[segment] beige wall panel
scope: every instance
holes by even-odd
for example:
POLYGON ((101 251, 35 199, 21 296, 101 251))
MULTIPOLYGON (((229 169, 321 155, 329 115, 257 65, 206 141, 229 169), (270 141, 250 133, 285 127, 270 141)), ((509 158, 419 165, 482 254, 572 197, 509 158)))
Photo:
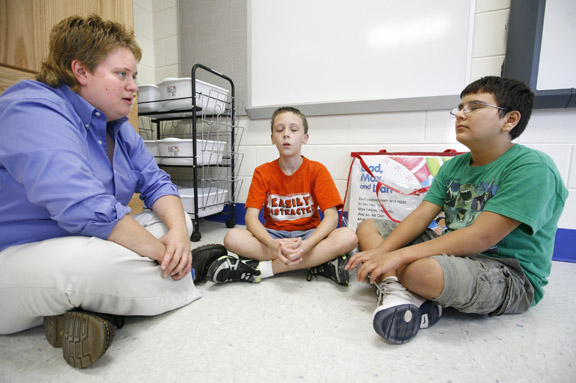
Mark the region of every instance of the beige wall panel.
POLYGON ((45 54, 47 47, 47 34, 45 30, 50 19, 43 17, 37 18, 37 13, 32 12, 34 0, 0 0, 0 63, 15 67, 33 71, 37 71, 42 58, 45 54), (40 44, 36 43, 39 39, 42 43, 40 44))
POLYGON ((104 18, 111 19, 121 23, 125 25, 128 29, 133 30, 134 28, 133 5, 133 0, 124 0, 118 1, 104 0, 100 0, 100 9, 99 14, 104 18))
POLYGON ((33 79, 35 76, 35 74, 27 71, 23 71, 12 68, 6 67, 0 65, 0 94, 4 92, 10 86, 19 81, 26 79, 33 79))
POLYGON ((0 63, 37 72, 48 51, 49 32, 52 26, 64 18, 73 15, 80 15, 85 16, 95 12, 104 18, 120 22, 133 30, 133 4, 131 0, 0 0, 0 63))

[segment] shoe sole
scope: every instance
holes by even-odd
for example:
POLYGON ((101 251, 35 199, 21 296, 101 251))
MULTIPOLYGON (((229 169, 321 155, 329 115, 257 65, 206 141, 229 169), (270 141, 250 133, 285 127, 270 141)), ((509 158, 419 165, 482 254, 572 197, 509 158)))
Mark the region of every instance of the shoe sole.
POLYGON ((417 306, 409 304, 404 304, 381 310, 376 312, 373 319, 373 326, 375 330, 379 335, 390 343, 401 344, 408 342, 416 336, 420 327, 420 322, 421 318, 417 306))
POLYGON ((429 328, 435 325, 439 321, 442 316, 442 307, 438 304, 431 301, 427 301, 421 304, 419 309, 420 317, 420 327, 421 329, 425 328, 429 328))
POLYGON ((62 342, 64 323, 64 315, 58 315, 54 316, 44 317, 44 322, 45 334, 46 338, 50 345, 56 348, 62 347, 62 342))
POLYGON ((440 319, 442 315, 442 306, 439 305, 433 302, 428 300, 421 305, 419 309, 420 319, 420 323, 419 328, 422 329, 429 328, 436 324, 440 319))
POLYGON ((343 260, 338 262, 338 275, 339 277, 344 276, 343 280, 337 281, 337 283, 344 286, 348 286, 349 284, 349 273, 345 268, 348 262, 348 258, 347 256, 343 256, 343 260))
POLYGON ((106 351, 109 347, 114 337, 114 326, 109 322, 97 316, 80 311, 74 311, 65 314, 62 339, 63 356, 66 362, 73 367, 78 368, 86 368, 100 358, 106 351))

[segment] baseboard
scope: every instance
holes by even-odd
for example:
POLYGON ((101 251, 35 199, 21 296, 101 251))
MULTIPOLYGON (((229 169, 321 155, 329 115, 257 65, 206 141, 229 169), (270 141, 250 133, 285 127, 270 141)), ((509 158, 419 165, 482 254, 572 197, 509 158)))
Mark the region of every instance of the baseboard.
MULTIPOLYGON (((205 220, 215 222, 225 222, 231 219, 232 205, 226 205, 221 213, 212 215, 206 217, 205 220)), ((245 204, 236 203, 234 207, 234 219, 237 225, 245 225, 245 204)), ((259 215, 262 216, 262 213, 259 215)))
POLYGON ((553 260, 557 261, 570 262, 576 262, 576 230, 572 229, 558 229, 556 234, 555 245, 553 260))
MULTIPOLYGON (((554 253, 553 256, 553 260, 567 262, 576 262, 576 230, 572 229, 558 229, 556 236, 554 253)), ((220 222, 225 222, 230 219, 230 215, 232 210, 232 206, 226 206, 221 214, 213 215, 206 218, 206 220, 220 222)), ((237 203, 234 208, 236 225, 245 225, 245 206, 241 203, 237 203)), ((263 221, 262 212, 260 215, 260 220, 263 221)))

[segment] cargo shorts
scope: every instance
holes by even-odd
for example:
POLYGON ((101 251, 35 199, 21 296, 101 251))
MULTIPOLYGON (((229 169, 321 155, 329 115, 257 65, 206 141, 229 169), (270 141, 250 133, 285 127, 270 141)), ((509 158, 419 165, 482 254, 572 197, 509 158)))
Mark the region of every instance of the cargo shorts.
MULTIPOLYGON (((440 264, 444 274, 444 288, 440 296, 432 300, 445 307, 452 307, 462 312, 488 315, 493 316, 505 314, 517 314, 528 310, 532 304, 534 297, 534 288, 524 273, 517 259, 494 257, 480 254, 469 256, 458 256, 443 254, 431 257, 440 264)), ((387 220, 374 220, 378 231, 385 238, 398 224, 387 220)), ((428 228, 424 233, 414 240, 410 245, 424 242, 436 238, 437 234, 428 228)))

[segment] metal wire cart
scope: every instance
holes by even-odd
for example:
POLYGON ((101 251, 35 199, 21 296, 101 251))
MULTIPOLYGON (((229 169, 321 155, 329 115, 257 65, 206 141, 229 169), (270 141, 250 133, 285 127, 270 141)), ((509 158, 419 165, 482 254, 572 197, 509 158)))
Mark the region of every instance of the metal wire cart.
POLYGON ((156 86, 159 95, 142 97, 139 90, 140 133, 144 139, 149 151, 153 154, 157 163, 171 175, 173 181, 178 187, 185 210, 191 215, 193 226, 191 240, 195 242, 201 239, 199 224, 204 217, 216 214, 224 214, 228 216, 224 223, 229 229, 236 225, 235 212, 236 193, 240 190, 241 181, 236 177, 243 157, 238 151, 243 129, 237 125, 236 112, 238 108, 233 81, 229 77, 201 64, 195 64, 192 69, 190 78, 166 79, 156 86), (222 79, 228 84, 228 89, 209 84, 197 79, 197 70, 201 70, 212 76, 222 79))

